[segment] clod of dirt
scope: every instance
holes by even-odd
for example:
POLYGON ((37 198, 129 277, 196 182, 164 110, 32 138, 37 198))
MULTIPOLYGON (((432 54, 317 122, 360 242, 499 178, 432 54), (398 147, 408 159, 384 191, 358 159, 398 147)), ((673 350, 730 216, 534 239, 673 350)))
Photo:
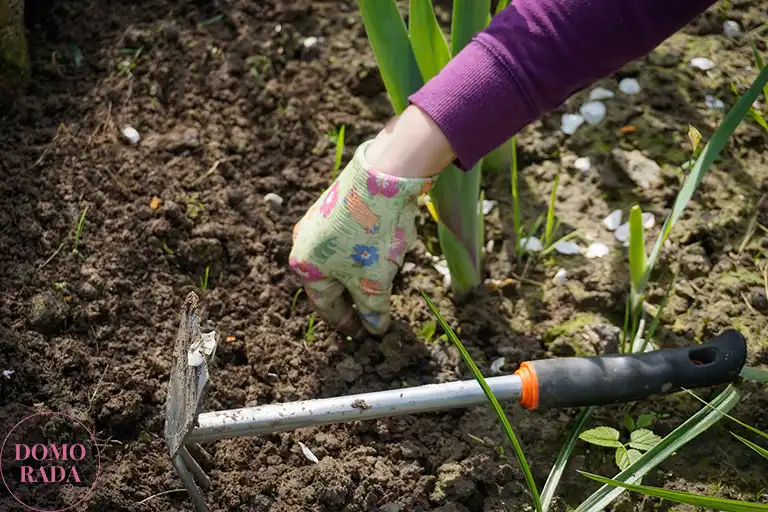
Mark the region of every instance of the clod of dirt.
POLYGON ((180 31, 178 25, 172 22, 166 22, 168 23, 163 23, 161 31, 163 37, 166 41, 171 42, 177 42, 180 36, 180 31))
POLYGON ((344 360, 337 364, 336 369, 341 379, 350 383, 355 381, 363 374, 363 367, 350 356, 344 359, 344 360))
POLYGON ((712 264, 708 257, 704 248, 700 245, 687 246, 681 258, 681 269, 690 277, 697 277, 707 275, 712 269, 712 264))
POLYGON ((611 153, 615 161, 618 165, 627 175, 634 182, 643 189, 650 189, 658 187, 663 184, 661 169, 657 163, 644 155, 639 150, 627 151, 618 148, 614 148, 611 153))
POLYGON ((754 287, 750 289, 749 298, 751 305, 757 310, 763 313, 768 313, 768 299, 766 296, 765 289, 762 287, 754 287))
POLYGON ((88 282, 83 282, 78 286, 77 293, 80 297, 84 299, 89 301, 98 299, 99 295, 99 290, 92 283, 88 282))
POLYGON ((576 355, 576 351, 573 346, 572 342, 569 338, 565 337, 558 337, 550 344, 549 349, 552 354, 559 357, 568 357, 576 355))
POLYGON ((199 148, 201 144, 199 137, 200 135, 198 129, 191 127, 180 126, 166 134, 150 134, 145 140, 144 146, 152 151, 157 150, 167 151, 173 153, 180 153, 199 148))
POLYGON ((475 491, 475 485, 465 468, 456 462, 444 464, 437 469, 437 480, 435 488, 429 498, 434 502, 441 503, 447 498, 465 499, 472 495, 475 491))
POLYGON ((49 291, 35 295, 32 299, 28 320, 32 328, 38 332, 45 334, 53 334, 62 327, 66 319, 68 312, 68 307, 66 303, 49 291))

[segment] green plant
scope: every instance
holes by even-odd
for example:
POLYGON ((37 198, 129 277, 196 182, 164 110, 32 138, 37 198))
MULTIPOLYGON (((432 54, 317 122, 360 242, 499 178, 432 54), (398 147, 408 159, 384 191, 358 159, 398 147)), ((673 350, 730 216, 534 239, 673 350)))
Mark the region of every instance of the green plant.
POLYGON ((313 312, 309 318, 308 323, 305 329, 304 334, 304 341, 305 347, 316 339, 316 331, 317 327, 316 322, 316 314, 313 312))
POLYGON ((437 323, 434 319, 425 323, 418 332, 418 336, 423 339, 428 343, 432 342, 436 332, 437 323))
POLYGON ((204 271, 204 275, 200 277, 200 287, 202 291, 202 292, 206 292, 208 287, 209 281, 209 276, 210 266, 206 266, 204 271))
POLYGON ((515 239, 515 255, 520 254, 520 243, 523 233, 521 224, 519 196, 518 175, 517 142, 515 136, 509 140, 510 154, 511 189, 513 205, 513 220, 515 239))
POLYGON ((72 252, 74 254, 82 257, 82 256, 79 250, 79 244, 81 240, 86 214, 88 210, 88 205, 83 210, 80 216, 76 225, 75 232, 75 237, 72 252))
POLYGON ((296 293, 295 293, 291 304, 289 313, 289 317, 293 317, 295 310, 298 298, 304 290, 303 288, 299 288, 296 293))
POLYGON ((620 442, 620 432, 612 427, 602 426, 598 427, 582 432, 579 436, 580 439, 594 445, 606 447, 615 448, 615 455, 614 459, 616 464, 620 470, 624 470, 631 464, 640 458, 643 452, 649 450, 661 441, 660 437, 647 428, 636 428, 634 420, 630 417, 632 427, 629 440, 625 442, 620 442))
POLYGON ((342 125, 338 132, 332 131, 329 135, 334 142, 335 146, 335 155, 334 166, 331 175, 331 180, 335 180, 341 167, 342 160, 345 141, 345 125, 342 125))
POLYGON ((118 75, 124 75, 129 77, 133 76, 133 71, 136 67, 138 58, 143 51, 143 47, 137 49, 127 48, 120 48, 119 53, 127 56, 121 59, 117 66, 118 70, 118 75))
POLYGON ((186 215, 191 218, 196 218, 200 212, 204 210, 204 204, 198 200, 199 192, 193 192, 184 197, 186 205, 186 215))

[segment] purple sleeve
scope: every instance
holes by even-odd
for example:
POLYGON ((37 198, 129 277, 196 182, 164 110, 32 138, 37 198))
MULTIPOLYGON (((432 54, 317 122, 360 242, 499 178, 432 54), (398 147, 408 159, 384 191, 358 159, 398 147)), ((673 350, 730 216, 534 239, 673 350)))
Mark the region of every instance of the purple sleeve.
POLYGON ((462 168, 469 169, 481 158, 541 115, 561 105, 570 95, 594 82, 617 71, 625 64, 646 54, 709 7, 715 0, 513 0, 508 7, 494 17, 487 29, 480 33, 436 76, 410 97, 411 102, 426 112, 442 130, 455 152, 462 168))

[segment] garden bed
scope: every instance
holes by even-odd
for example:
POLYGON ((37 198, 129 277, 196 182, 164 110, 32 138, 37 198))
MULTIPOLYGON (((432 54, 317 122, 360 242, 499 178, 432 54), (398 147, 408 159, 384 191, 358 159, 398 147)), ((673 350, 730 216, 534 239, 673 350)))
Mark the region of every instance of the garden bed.
MULTIPOLYGON (((751 50, 722 35, 722 20, 734 19, 753 29, 768 18, 768 4, 755 0, 718 4, 654 53, 599 84, 616 92, 619 78, 637 77, 642 93, 610 99, 607 120, 566 137, 560 130, 560 115, 577 110, 587 91, 519 134, 523 217, 529 224, 545 209, 555 175, 561 174, 556 211, 563 233, 580 228, 612 249, 599 260, 555 253, 525 266, 510 255, 511 203, 508 172, 485 174, 486 197, 499 202, 486 218, 489 241, 487 278, 499 281, 524 274, 526 279, 492 287, 461 308, 454 307, 425 248, 437 245, 428 213, 421 214, 423 240, 406 260, 414 264, 397 279, 393 301, 395 327, 383 340, 348 341, 320 324, 311 343, 304 343, 310 310, 303 294, 290 308, 299 286, 287 269, 292 226, 329 183, 335 150, 327 132, 346 124, 345 164, 358 144, 374 135, 392 113, 354 2, 265 1, 195 2, 156 0, 103 4, 67 0, 28 4, 33 81, 0 132, 0 244, 2 248, 0 370, 14 370, 0 387, 0 433, 36 410, 66 411, 92 426, 102 447, 102 476, 86 510, 192 510, 184 492, 166 494, 137 505, 152 495, 181 487, 163 442, 164 403, 178 314, 186 293, 197 290, 205 304, 207 325, 221 334, 208 411, 470 378, 452 345, 417 336, 432 318, 416 288, 421 286, 438 304, 485 375, 496 358, 505 357, 505 374, 527 359, 616 350, 629 282, 625 251, 599 222, 612 210, 638 204, 657 215, 654 238, 680 186, 677 166, 688 158, 687 125, 694 124, 707 139, 725 111, 706 107, 706 94, 733 105, 729 79, 743 90, 754 78, 751 50), (663 186, 646 190, 633 184, 610 151, 637 149, 660 164, 663 186), (710 57, 717 66, 707 73, 688 66, 691 57, 710 57), (120 129, 132 125, 142 137, 138 145, 124 143, 120 129), (77 221, 88 207, 76 254, 72 252, 77 221), (568 270, 568 282, 558 286, 551 280, 560 267, 568 270), (280 208, 263 201, 268 192, 285 198, 280 208), (574 160, 587 155, 591 170, 576 170, 574 160)), ((205 495, 214 510, 299 511, 473 511, 519 510, 530 502, 516 461, 502 459, 490 445, 501 443, 502 433, 490 409, 482 408, 334 426, 207 444, 213 489, 205 495), (315 465, 303 456, 299 440, 321 460, 315 465)), ((759 227, 740 253, 751 219, 768 226, 768 202, 757 203, 768 190, 768 134, 749 120, 740 127, 673 232, 648 297, 658 305, 670 278, 670 262, 680 261, 680 273, 662 321, 659 340, 669 346, 706 340, 728 327, 740 328, 749 340, 748 365, 768 365, 767 303, 762 272, 768 240, 759 227)), ((643 482, 674 489, 767 503, 765 461, 729 435, 735 425, 720 423, 654 470, 643 482)), ((544 481, 578 411, 527 412, 512 403, 506 408, 539 483, 544 481)), ((615 475, 613 452, 579 443, 560 487, 557 511, 575 506, 597 487, 574 470, 615 475)), ((632 405, 632 414, 657 413, 654 431, 665 435, 701 407, 691 396, 678 394, 632 405)), ((761 430, 768 429, 766 388, 745 384, 745 398, 731 413, 761 430)), ((625 407, 601 407, 589 424, 620 427, 625 407)), ((630 495, 615 501, 615 510, 651 510, 654 500, 630 495)), ((15 511, 19 504, 3 493, 0 508, 15 511)))

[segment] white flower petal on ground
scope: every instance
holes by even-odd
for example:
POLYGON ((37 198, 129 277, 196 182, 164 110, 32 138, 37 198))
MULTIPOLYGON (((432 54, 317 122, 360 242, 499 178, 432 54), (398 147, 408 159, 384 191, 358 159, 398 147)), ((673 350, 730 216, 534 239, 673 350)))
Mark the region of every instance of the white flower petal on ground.
POLYGON ((654 214, 649 212, 644 212, 646 213, 642 213, 642 220, 643 228, 646 229, 650 229, 654 227, 655 223, 655 218, 654 214))
POLYGON ((310 461, 314 463, 318 463, 320 461, 319 460, 306 445, 301 442, 298 442, 299 445, 301 449, 303 455, 310 461))
POLYGON ((318 38, 314 36, 311 36, 306 38, 303 42, 303 46, 306 48, 310 48, 316 44, 317 44, 318 40, 318 38))
POLYGON ((505 361, 505 357, 499 357, 492 362, 490 367, 491 371, 493 374, 497 374, 501 372, 501 368, 505 365, 506 359, 505 361))
POLYGON ((638 81, 634 78, 625 78, 619 82, 619 88, 624 94, 631 95, 635 95, 640 93, 642 89, 638 81))
POLYGON ((556 286, 560 286, 565 284, 567 281, 567 272, 564 268, 560 268, 555 275, 552 280, 552 281, 556 286))
POLYGON ((725 105, 723 101, 711 95, 707 95, 705 98, 705 102, 706 106, 710 109, 717 110, 724 109, 725 105))
POLYGON ((581 157, 576 159, 574 163, 574 167, 578 170, 585 172, 589 171, 591 167, 591 161, 589 157, 581 157))
POLYGON ((140 141, 140 136, 138 132, 134 127, 130 126, 126 126, 122 128, 121 132, 126 141, 127 141, 131 144, 136 144, 140 141))
POLYGON ((607 245, 601 242, 593 242, 587 249, 585 256, 590 259, 595 258, 601 258, 609 254, 610 250, 607 245))
POLYGON ((10 380, 11 376, 16 372, 13 370, 5 369, 4 371, 3 369, 2 375, 6 380, 10 380))
POLYGON ((614 231, 620 227, 622 219, 623 215, 621 209, 616 209, 603 219, 602 223, 609 231, 614 231))
POLYGON ((602 87, 596 87, 590 91, 589 98, 590 101, 609 99, 614 97, 615 95, 612 91, 602 87))
POLYGON ((574 134, 579 127, 585 122, 585 118, 580 115, 576 114, 564 114, 561 118, 561 131, 566 134, 570 135, 574 134))
POLYGON ((605 118, 607 111, 606 105, 600 101, 592 101, 581 105, 579 112, 588 124, 593 125, 597 125, 605 118))
POLYGON ((707 58, 703 57, 698 57, 691 59, 690 64, 691 66, 705 71, 713 69, 715 67, 715 63, 711 60, 707 58))
POLYGON ((485 248, 484 248, 486 253, 490 253, 494 251, 493 250, 495 246, 495 241, 492 239, 490 239, 486 244, 485 248))
POLYGON ((536 237, 522 237, 520 241, 521 248, 525 251, 534 252, 540 252, 543 248, 541 241, 536 237))
POLYGON ((567 255, 578 254, 581 252, 580 246, 574 242, 566 240, 556 243, 554 248, 558 253, 567 255))
POLYGON ((484 199, 482 203, 482 211, 484 215, 488 215, 493 209, 497 204, 497 201, 491 200, 486 200, 484 199))
POLYGON ((723 31, 726 36, 730 38, 734 38, 738 37, 741 33, 741 28, 739 24, 735 21, 731 20, 727 20, 723 22, 723 31))
POLYGON ((624 223, 618 227, 614 233, 616 239, 621 242, 626 242, 629 238, 630 230, 629 223, 624 223))

